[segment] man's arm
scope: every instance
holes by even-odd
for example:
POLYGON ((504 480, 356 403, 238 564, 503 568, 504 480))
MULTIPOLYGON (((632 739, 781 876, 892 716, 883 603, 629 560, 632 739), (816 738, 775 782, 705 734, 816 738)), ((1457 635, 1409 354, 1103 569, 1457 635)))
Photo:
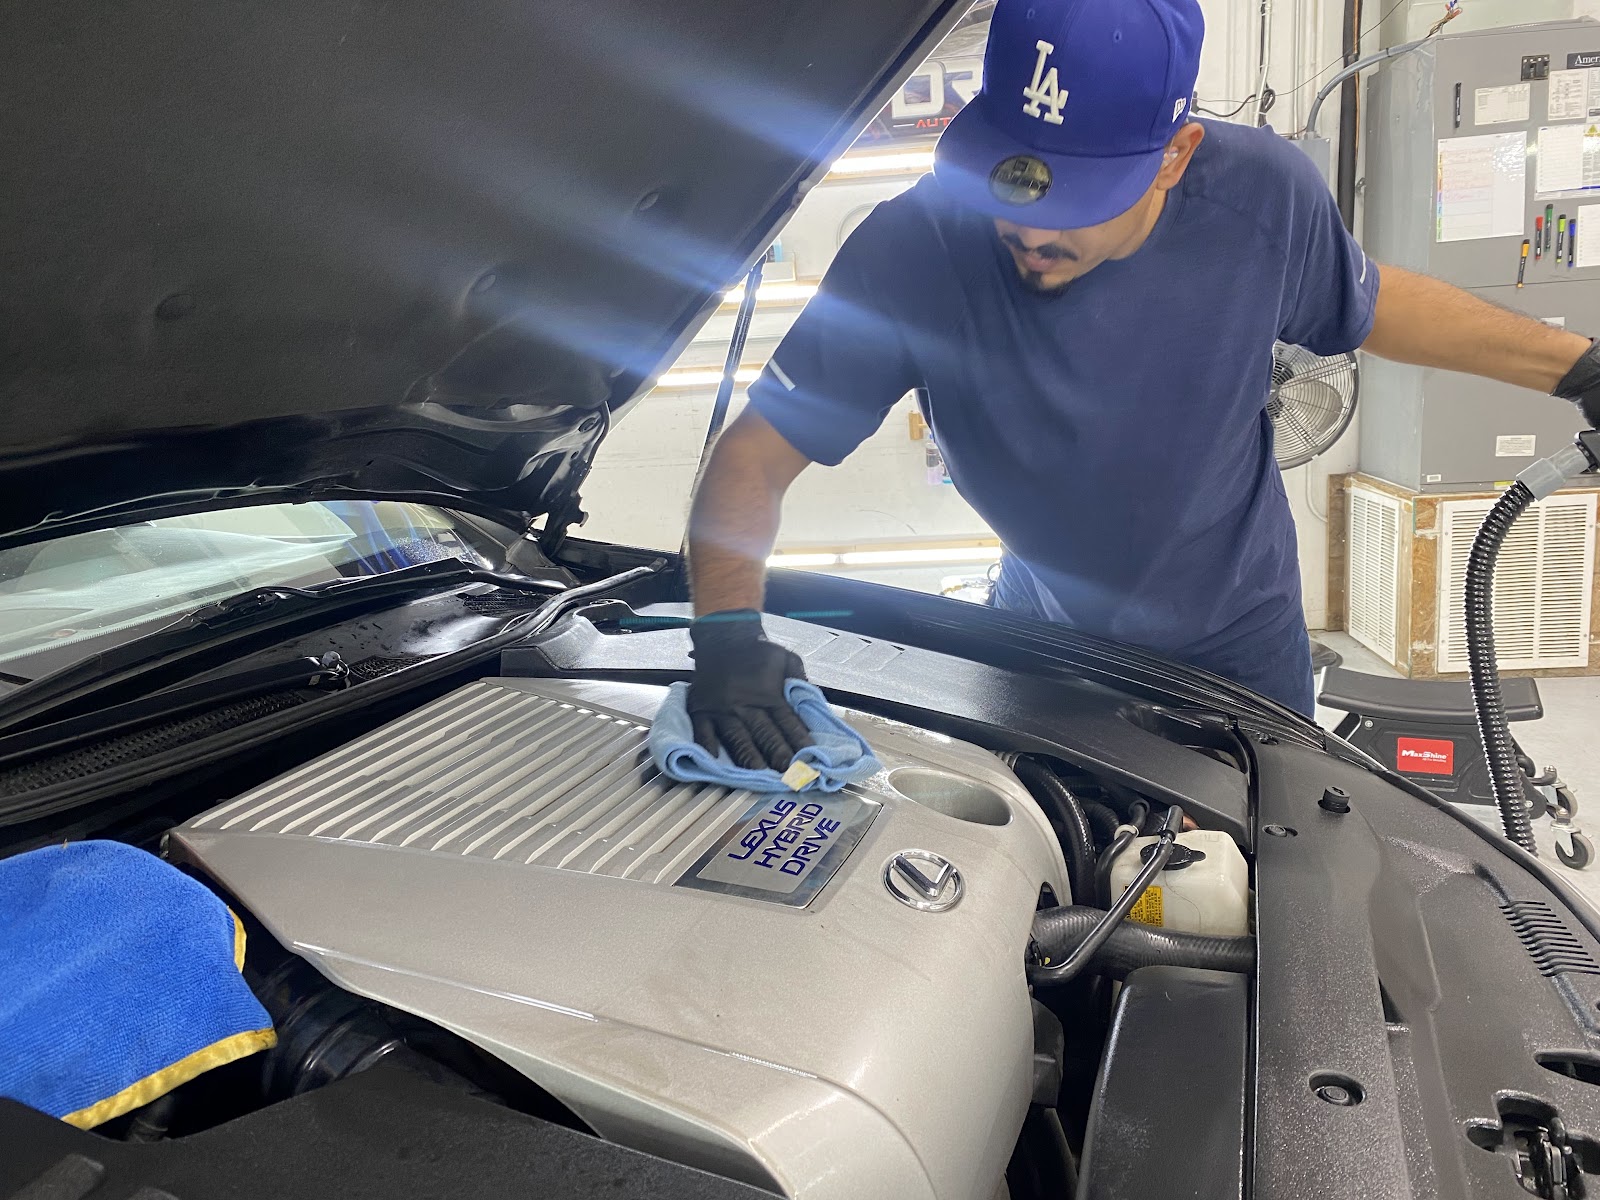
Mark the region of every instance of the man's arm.
POLYGON ((792 446, 754 408, 747 408, 719 439, 693 501, 690 523, 689 560, 696 617, 690 631, 696 670, 686 702, 697 743, 714 754, 721 745, 735 764, 748 769, 786 771, 796 753, 813 739, 785 697, 787 680, 805 676, 803 664, 792 652, 765 639, 760 618, 767 560, 776 542, 783 496, 809 460, 792 446))
POLYGON ((1382 266, 1374 326, 1362 349, 1392 361, 1458 371, 1552 394, 1590 345, 1589 339, 1486 302, 1446 283, 1394 267, 1382 266))
POLYGON ((883 294, 883 279, 896 280, 902 255, 897 249, 915 215, 904 199, 883 204, 863 221, 840 248, 819 287, 748 392, 749 405, 720 438, 696 490, 690 518, 688 559, 696 619, 689 629, 696 669, 685 700, 697 742, 708 751, 724 750, 737 766, 784 772, 811 737, 788 699, 788 681, 805 678, 804 663, 790 650, 766 639, 761 617, 767 561, 776 542, 783 498, 793 481, 810 462, 836 466, 879 427, 893 402, 917 384, 905 343, 902 303, 883 294))
POLYGON ((792 482, 810 462, 752 408, 746 408, 718 440, 693 502, 689 527, 689 558, 693 601, 697 616, 737 610, 761 610, 768 559, 776 543, 783 499, 792 482))

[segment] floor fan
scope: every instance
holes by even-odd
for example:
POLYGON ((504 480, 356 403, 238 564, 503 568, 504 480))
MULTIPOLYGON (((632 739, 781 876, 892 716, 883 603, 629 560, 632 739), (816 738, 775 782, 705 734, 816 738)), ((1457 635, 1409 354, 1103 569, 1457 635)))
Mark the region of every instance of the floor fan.
MULTIPOLYGON (((1266 408, 1274 428, 1274 445, 1277 462, 1282 471, 1305 465, 1331 447, 1346 432, 1354 414, 1359 385, 1359 372, 1355 354, 1322 356, 1297 346, 1278 342, 1273 351, 1272 386, 1266 408)), ((1314 670, 1340 664, 1341 656, 1330 648, 1312 640, 1314 670)))

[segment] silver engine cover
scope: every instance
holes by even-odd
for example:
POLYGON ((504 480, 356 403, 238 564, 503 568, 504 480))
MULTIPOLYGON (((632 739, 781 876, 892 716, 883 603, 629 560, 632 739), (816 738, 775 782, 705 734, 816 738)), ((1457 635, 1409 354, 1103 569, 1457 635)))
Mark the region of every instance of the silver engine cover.
POLYGON ((856 712, 844 714, 875 748, 885 771, 823 802, 675 783, 657 774, 644 749, 646 731, 665 689, 638 685, 506 678, 474 682, 172 831, 168 854, 199 867, 225 887, 281 941, 345 989, 430 1019, 497 1055, 573 1108, 603 1137, 807 1200, 991 1200, 1031 1097, 1033 1035, 1023 955, 1041 885, 1068 898, 1062 853, 1041 810, 997 757, 964 743, 856 712), (955 906, 933 912, 891 859, 904 850, 930 851, 958 868, 962 893, 955 906), (750 866, 754 851, 790 875, 750 866))

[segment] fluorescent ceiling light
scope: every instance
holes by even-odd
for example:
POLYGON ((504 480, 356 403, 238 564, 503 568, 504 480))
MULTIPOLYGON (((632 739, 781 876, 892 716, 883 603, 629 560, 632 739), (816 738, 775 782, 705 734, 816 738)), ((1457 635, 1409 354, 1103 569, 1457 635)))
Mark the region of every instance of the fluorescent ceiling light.
POLYGON ((809 568, 839 565, 840 556, 832 553, 777 553, 768 558, 767 565, 771 567, 809 568))
POLYGON ((932 150, 891 153, 849 155, 836 161, 830 169, 829 175, 888 174, 906 172, 922 172, 933 168, 934 154, 932 150))
POLYGON ((1002 552, 997 546, 973 546, 969 547, 932 547, 925 549, 912 549, 846 552, 838 556, 844 566, 902 566, 962 562, 994 562, 1000 559, 1002 552))
MULTIPOLYGON (((761 285, 757 294, 757 304, 767 302, 792 302, 809 300, 817 293, 818 285, 814 282, 779 282, 761 285)), ((723 294, 722 299, 723 303, 738 303, 744 296, 744 285, 741 284, 723 294)))
POLYGON ((988 545, 940 546, 917 548, 831 552, 780 552, 769 557, 766 564, 772 567, 811 568, 846 566, 910 566, 955 563, 984 563, 998 561, 1002 552, 999 546, 988 545))
MULTIPOLYGON (((675 389, 718 386, 722 378, 722 373, 714 369, 669 370, 658 379, 656 387, 675 389)), ((734 375, 737 383, 748 384, 758 378, 760 371, 756 368, 739 368, 734 375)))

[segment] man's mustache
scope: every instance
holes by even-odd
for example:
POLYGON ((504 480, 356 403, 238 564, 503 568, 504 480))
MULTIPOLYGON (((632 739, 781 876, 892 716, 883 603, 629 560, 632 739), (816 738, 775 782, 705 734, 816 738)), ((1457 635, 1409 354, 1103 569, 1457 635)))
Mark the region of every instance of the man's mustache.
POLYGON ((1001 235, 1002 242, 1017 253, 1055 260, 1066 260, 1075 262, 1079 260, 1079 256, 1069 249, 1053 244, 1047 244, 1034 248, 1027 247, 1018 235, 1008 233, 1001 235))

